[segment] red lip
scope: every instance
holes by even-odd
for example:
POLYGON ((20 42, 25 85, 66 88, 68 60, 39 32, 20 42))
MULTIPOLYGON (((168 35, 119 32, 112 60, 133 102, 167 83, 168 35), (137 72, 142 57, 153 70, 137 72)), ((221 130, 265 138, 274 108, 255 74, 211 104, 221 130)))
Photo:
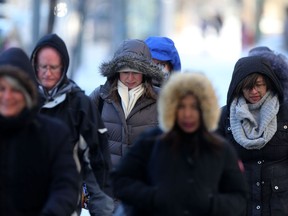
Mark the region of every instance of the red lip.
POLYGON ((259 96, 252 96, 254 97, 249 97, 254 101, 260 100, 261 97, 259 96))
POLYGON ((183 126, 189 128, 193 127, 195 124, 196 123, 183 123, 183 126))

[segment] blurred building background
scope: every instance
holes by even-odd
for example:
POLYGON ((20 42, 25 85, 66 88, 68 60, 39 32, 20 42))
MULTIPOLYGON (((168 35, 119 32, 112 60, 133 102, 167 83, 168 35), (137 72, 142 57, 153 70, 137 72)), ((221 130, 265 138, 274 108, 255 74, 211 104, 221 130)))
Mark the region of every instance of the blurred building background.
MULTIPOLYGON (((144 39, 150 35, 167 36, 174 40, 182 61, 182 70, 210 70, 209 74, 221 83, 225 76, 229 78, 232 71, 231 65, 251 47, 261 43, 286 53, 285 42, 288 38, 284 36, 285 24, 287 24, 286 11, 288 0, 136 0, 8 0, 0 0, 0 50, 12 46, 20 46, 30 53, 37 40, 46 33, 55 32, 64 39, 68 47, 71 59, 69 75, 79 83, 81 87, 85 89, 88 94, 104 80, 99 76, 98 69, 100 63, 111 57, 115 49, 121 41, 127 38, 135 38, 144 39)), ((228 81, 222 86, 226 88, 228 81)), ((224 94, 219 93, 222 99, 224 94)))

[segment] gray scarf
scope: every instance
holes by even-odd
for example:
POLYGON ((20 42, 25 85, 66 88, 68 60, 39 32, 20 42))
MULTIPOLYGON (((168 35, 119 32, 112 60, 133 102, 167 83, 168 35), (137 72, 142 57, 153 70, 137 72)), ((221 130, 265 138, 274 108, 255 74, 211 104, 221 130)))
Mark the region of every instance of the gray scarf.
POLYGON ((279 110, 279 103, 278 96, 272 94, 269 90, 264 97, 258 102, 254 104, 248 104, 244 97, 237 98, 232 101, 230 109, 230 122, 232 133, 236 142, 242 146, 247 149, 261 149, 267 144, 277 131, 277 114, 279 110))

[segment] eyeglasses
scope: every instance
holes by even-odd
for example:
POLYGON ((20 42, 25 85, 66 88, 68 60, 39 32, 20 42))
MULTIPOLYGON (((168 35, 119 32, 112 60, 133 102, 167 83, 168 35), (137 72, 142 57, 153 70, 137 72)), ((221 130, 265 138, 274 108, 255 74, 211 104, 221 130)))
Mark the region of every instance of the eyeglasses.
POLYGON ((250 91, 254 89, 257 91, 262 91, 265 87, 266 89, 266 84, 264 83, 257 83, 251 88, 244 88, 244 91, 250 91))
POLYGON ((59 73, 61 68, 62 68, 62 65, 37 65, 37 67, 38 71, 43 72, 47 72, 49 69, 51 73, 59 73))

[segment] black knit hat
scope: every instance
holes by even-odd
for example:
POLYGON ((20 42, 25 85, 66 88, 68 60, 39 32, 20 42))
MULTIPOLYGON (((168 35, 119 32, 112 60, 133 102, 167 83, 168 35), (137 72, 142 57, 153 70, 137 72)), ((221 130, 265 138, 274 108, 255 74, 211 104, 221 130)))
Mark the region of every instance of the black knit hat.
POLYGON ((18 81, 21 86, 25 89, 31 98, 32 102, 32 107, 36 107, 38 99, 37 84, 32 66, 27 55, 22 49, 14 47, 15 48, 10 48, 4 51, 0 54, 0 75, 1 77, 6 76, 11 77, 18 81))

